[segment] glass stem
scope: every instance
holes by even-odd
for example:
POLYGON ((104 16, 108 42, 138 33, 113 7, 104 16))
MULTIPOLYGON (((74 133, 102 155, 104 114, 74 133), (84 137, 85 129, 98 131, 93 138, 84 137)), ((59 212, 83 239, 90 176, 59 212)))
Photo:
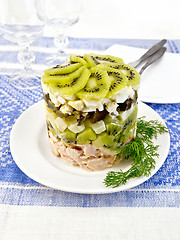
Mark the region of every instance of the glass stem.
POLYGON ((31 50, 30 52, 29 45, 30 44, 25 43, 27 44, 19 44, 20 48, 20 52, 19 50, 17 58, 19 62, 20 63, 24 66, 24 70, 26 71, 31 70, 31 65, 35 60, 35 56, 31 50))
POLYGON ((57 33, 57 34, 55 38, 54 39, 54 44, 58 49, 58 54, 61 55, 65 53, 65 51, 64 51, 67 47, 69 43, 69 39, 68 38, 65 34, 65 33, 64 29, 59 30, 58 28, 57 33))

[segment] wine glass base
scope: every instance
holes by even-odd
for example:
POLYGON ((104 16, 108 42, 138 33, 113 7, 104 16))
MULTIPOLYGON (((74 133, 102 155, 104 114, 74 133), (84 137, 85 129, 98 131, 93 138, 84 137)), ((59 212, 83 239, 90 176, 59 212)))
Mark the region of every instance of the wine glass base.
POLYGON ((71 56, 67 53, 61 52, 63 53, 59 53, 47 58, 46 59, 46 65, 53 67, 55 67, 55 66, 65 63, 68 59, 69 61, 69 56, 71 56))
POLYGON ((40 77, 37 76, 33 70, 22 70, 22 71, 11 77, 10 78, 10 84, 19 89, 34 89, 40 87, 41 85, 40 77))

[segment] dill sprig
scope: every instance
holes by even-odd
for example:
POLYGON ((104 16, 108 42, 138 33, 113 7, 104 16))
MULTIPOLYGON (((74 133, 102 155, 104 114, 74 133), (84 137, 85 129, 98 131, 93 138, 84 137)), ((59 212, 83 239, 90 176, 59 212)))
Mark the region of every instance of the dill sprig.
POLYGON ((130 142, 126 145, 121 148, 116 156, 120 159, 131 159, 134 161, 131 165, 130 169, 124 172, 120 169, 118 172, 110 171, 104 180, 104 184, 108 187, 110 186, 114 188, 126 183, 129 179, 138 177, 143 176, 150 176, 151 170, 155 168, 155 158, 159 156, 158 152, 157 154, 158 145, 154 146, 152 139, 157 138, 158 134, 162 134, 163 133, 168 132, 168 129, 161 123, 156 120, 145 121, 143 116, 137 120, 137 129, 136 136, 133 141, 130 142))

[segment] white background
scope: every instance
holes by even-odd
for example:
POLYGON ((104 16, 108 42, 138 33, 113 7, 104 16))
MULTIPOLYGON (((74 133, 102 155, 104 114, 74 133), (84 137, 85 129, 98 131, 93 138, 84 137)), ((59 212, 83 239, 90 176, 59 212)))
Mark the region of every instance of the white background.
POLYGON ((70 35, 83 37, 127 38, 160 39, 164 38, 173 39, 180 39, 180 1, 178 0, 109 0, 82 0, 83 4, 83 11, 79 23, 73 26, 69 30, 70 35))
MULTIPOLYGON (((83 8, 79 22, 68 29, 67 35, 77 37, 124 38, 160 39, 164 38, 171 39, 180 39, 180 0, 82 0, 83 8)), ((17 5, 22 5, 28 7, 28 10, 32 12, 36 9, 32 7, 34 0, 30 0, 25 3, 24 0, 0 0, 0 3, 7 7, 8 4, 13 8, 9 11, 14 11, 17 5)), ((7 22, 9 21, 8 15, 4 8, 0 7, 0 17, 7 22)), ((55 33, 52 28, 46 27, 45 31, 45 35, 54 35, 55 33)), ((20 18, 20 13, 17 9, 17 17, 20 18)), ((24 24, 27 21, 26 16, 24 16, 24 24)))

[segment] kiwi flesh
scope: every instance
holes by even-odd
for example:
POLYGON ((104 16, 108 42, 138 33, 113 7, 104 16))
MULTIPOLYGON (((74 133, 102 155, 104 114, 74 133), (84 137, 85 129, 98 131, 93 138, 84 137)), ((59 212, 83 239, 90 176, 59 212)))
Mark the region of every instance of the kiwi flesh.
POLYGON ((112 135, 108 135, 106 132, 102 132, 104 133, 99 134, 96 140, 94 142, 93 140, 93 145, 98 148, 103 147, 110 149, 112 146, 112 145, 114 138, 112 135))
POLYGON ((127 86, 131 86, 130 85, 132 86, 137 85, 140 83, 140 74, 132 67, 128 65, 124 64, 114 65, 112 64, 111 66, 112 68, 120 70, 123 74, 127 76, 128 79, 127 86))
POLYGON ((66 62, 66 63, 61 65, 57 65, 56 67, 51 68, 44 71, 45 75, 63 75, 71 73, 78 69, 81 65, 80 63, 76 63, 66 62))
POLYGON ((110 80, 106 71, 103 71, 103 70, 96 67, 92 68, 91 69, 91 73, 89 78, 84 88, 82 89, 78 92, 75 94, 81 99, 100 99, 104 98, 107 94, 109 90, 110 82, 110 80))
POLYGON ((81 66, 81 67, 76 70, 76 71, 69 73, 68 73, 61 75, 46 75, 46 74, 42 76, 42 79, 43 83, 49 83, 54 84, 58 83, 65 84, 68 82, 70 82, 75 79, 79 77, 82 71, 86 68, 85 66, 81 66))
POLYGON ((119 134, 115 136, 115 142, 121 143, 120 144, 120 146, 124 144, 125 143, 124 140, 128 140, 126 139, 130 136, 129 135, 130 130, 134 128, 136 124, 137 114, 137 109, 135 109, 125 120, 120 122, 122 127, 122 128, 119 134))
POLYGON ((109 90, 107 95, 106 98, 112 98, 118 91, 127 86, 128 79, 127 79, 126 75, 123 74, 122 71, 117 70, 110 67, 107 67, 106 70, 110 79, 111 83, 110 84, 109 90))
POLYGON ((78 134, 77 139, 77 143, 81 145, 82 144, 87 144, 96 139, 96 135, 94 131, 93 132, 92 128, 88 127, 90 128, 87 128, 78 134))
POLYGON ((91 73, 90 72, 87 68, 83 68, 83 70, 79 76, 80 77, 77 77, 68 82, 62 83, 61 82, 54 84, 49 85, 51 92, 58 92, 62 95, 65 96, 69 96, 77 92, 85 86, 89 78, 91 73))
POLYGON ((78 63, 82 64, 83 65, 87 65, 87 63, 85 59, 84 59, 82 55, 78 55, 74 54, 71 53, 70 55, 70 59, 71 63, 77 64, 78 63))
POLYGON ((62 139, 68 143, 74 144, 75 142, 76 144, 76 138, 77 134, 73 132, 68 129, 66 129, 61 135, 61 139, 62 139))
POLYGON ((120 134, 122 130, 122 126, 120 125, 114 124, 116 123, 110 122, 112 123, 107 123, 106 126, 107 131, 106 129, 108 135, 111 136, 115 137, 120 134))
POLYGON ((121 64, 123 64, 124 63, 122 59, 117 57, 115 57, 108 55, 107 55, 91 54, 93 53, 89 54, 84 54, 84 59, 86 60, 88 68, 89 67, 93 67, 100 64, 104 63, 108 65, 111 64, 113 64, 115 66, 121 64))
POLYGON ((100 63, 94 58, 94 57, 89 54, 84 54, 84 57, 83 57, 87 63, 87 67, 89 68, 94 67, 100 63))

